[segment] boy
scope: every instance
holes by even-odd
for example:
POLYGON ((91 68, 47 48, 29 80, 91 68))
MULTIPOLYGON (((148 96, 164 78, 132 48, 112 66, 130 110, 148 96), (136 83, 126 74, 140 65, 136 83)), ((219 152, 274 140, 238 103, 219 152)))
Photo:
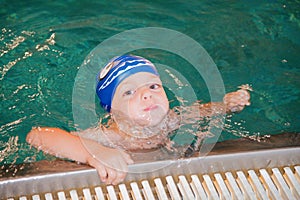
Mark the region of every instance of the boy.
MULTIPOLYGON (((116 184, 122 181, 125 177, 128 164, 132 164, 134 160, 124 151, 129 151, 143 149, 152 149, 167 145, 169 142, 168 134, 174 130, 178 129, 184 116, 180 116, 173 110, 169 109, 169 103, 157 71, 154 65, 149 61, 142 57, 130 55, 125 55, 115 58, 110 61, 97 76, 98 81, 97 85, 96 92, 104 109, 111 114, 112 120, 105 126, 101 125, 95 128, 76 133, 72 133, 56 128, 51 128, 43 127, 33 128, 27 137, 27 141, 32 145, 46 152, 57 156, 71 159, 82 163, 86 163, 96 168, 102 181, 108 184, 116 184)), ((201 104, 192 109, 194 113, 188 113, 192 115, 209 116, 217 113, 234 112, 241 111, 246 105, 250 105, 249 101, 250 95, 246 90, 242 89, 235 92, 226 94, 222 103, 215 103, 201 104)))

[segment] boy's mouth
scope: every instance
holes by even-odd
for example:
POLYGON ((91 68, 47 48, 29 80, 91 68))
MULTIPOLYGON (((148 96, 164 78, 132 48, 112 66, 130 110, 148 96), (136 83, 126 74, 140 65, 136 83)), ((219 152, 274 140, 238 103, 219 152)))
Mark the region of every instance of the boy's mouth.
POLYGON ((155 105, 152 105, 144 109, 145 112, 147 112, 155 109, 159 106, 155 105))

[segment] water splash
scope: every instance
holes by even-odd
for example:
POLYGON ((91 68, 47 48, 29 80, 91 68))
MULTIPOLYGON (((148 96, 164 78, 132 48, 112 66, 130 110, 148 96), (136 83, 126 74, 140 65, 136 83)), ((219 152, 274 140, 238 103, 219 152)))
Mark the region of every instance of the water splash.
POLYGON ((164 148, 170 153, 184 156, 189 156, 193 153, 200 150, 203 141, 207 138, 211 138, 216 136, 213 130, 215 128, 222 128, 222 121, 223 117, 221 112, 215 107, 216 111, 214 113, 212 108, 209 108, 210 112, 213 116, 200 115, 199 109, 202 105, 200 101, 199 101, 190 106, 178 106, 169 111, 166 117, 157 125, 153 127, 141 127, 128 120, 118 124, 114 120, 115 116, 111 115, 107 115, 99 121, 103 123, 101 126, 106 127, 102 129, 100 128, 96 129, 101 132, 98 137, 106 138, 101 141, 101 142, 110 147, 121 148, 128 150, 142 150, 156 148, 164 148), (191 150, 192 146, 192 153, 191 151, 187 154, 187 149, 191 150), (116 134, 116 129, 118 133, 121 129, 121 133, 116 134))
POLYGON ((224 129, 224 133, 230 134, 239 138, 246 138, 250 139, 254 141, 260 142, 270 137, 271 136, 267 134, 263 134, 260 132, 255 132, 253 133, 246 129, 245 126, 246 122, 245 120, 241 120, 237 121, 238 120, 232 120, 233 115, 227 115, 225 120, 224 129))
POLYGON ((19 149, 19 143, 18 145, 19 137, 17 136, 12 136, 14 137, 10 137, 7 142, 5 142, 1 141, 0 146, 4 148, 0 151, 0 163, 1 163, 5 160, 4 164, 9 163, 15 163, 18 157, 19 156, 16 156, 19 149))
MULTIPOLYGON (((23 30, 20 35, 16 35, 13 31, 9 29, 3 28, 2 31, 1 39, 0 41, 3 41, 4 47, 0 48, 0 58, 16 49, 19 46, 27 40, 29 40, 35 36, 35 32, 23 30), (8 42, 6 41, 10 39, 8 38, 13 38, 8 42)), ((55 40, 55 33, 52 33, 49 38, 48 38, 43 42, 41 44, 37 44, 34 48, 29 48, 29 50, 25 51, 22 55, 18 57, 14 56, 13 60, 8 61, 8 63, 3 65, 2 68, 0 65, 0 81, 3 80, 9 70, 19 62, 28 58, 29 57, 34 56, 32 55, 36 52, 40 52, 46 50, 51 50, 49 46, 50 45, 51 46, 55 45, 56 41, 55 40)), ((61 56, 62 54, 63 53, 54 49, 51 51, 57 51, 61 56)))

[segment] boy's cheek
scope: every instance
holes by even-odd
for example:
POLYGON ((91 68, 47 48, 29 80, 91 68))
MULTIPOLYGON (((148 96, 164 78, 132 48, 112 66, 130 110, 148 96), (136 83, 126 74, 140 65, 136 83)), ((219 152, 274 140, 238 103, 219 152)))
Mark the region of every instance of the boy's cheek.
POLYGON ((128 108, 127 114, 128 112, 128 117, 133 120, 138 120, 143 118, 143 114, 141 113, 140 112, 136 107, 130 107, 132 108, 128 108))
POLYGON ((113 104, 113 109, 115 112, 128 113, 130 102, 129 104, 128 100, 120 99, 116 99, 116 100, 113 104))

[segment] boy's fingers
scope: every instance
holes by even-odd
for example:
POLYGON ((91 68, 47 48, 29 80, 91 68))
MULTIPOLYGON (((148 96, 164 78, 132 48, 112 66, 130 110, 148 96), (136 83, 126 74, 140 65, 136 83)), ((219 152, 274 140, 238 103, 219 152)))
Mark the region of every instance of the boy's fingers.
POLYGON ((113 183, 117 177, 117 174, 116 170, 109 168, 107 168, 107 176, 108 174, 107 178, 107 182, 105 183, 109 184, 113 183))
POLYGON ((113 184, 115 185, 119 183, 125 179, 126 173, 122 171, 114 169, 107 167, 98 167, 97 170, 100 177, 101 181, 107 184, 113 184))
POLYGON ((100 177, 101 181, 106 183, 107 181, 108 175, 107 171, 104 166, 100 166, 102 167, 98 167, 96 168, 100 177))
POLYGON ((90 158, 88 162, 90 166, 95 167, 97 171, 102 182, 106 182, 107 180, 108 174, 106 169, 104 165, 103 165, 98 161, 94 158, 91 159, 90 158))
POLYGON ((250 100, 250 93, 248 91, 244 90, 239 90, 237 91, 241 94, 240 95, 243 99, 250 100))
POLYGON ((239 107, 239 111, 243 110, 245 106, 244 105, 240 105, 239 107))
POLYGON ((130 158, 132 157, 128 157, 126 160, 127 164, 133 164, 135 162, 130 158))
POLYGON ((112 183, 114 185, 116 185, 124 180, 126 176, 126 173, 119 171, 115 172, 117 173, 117 177, 115 179, 112 183))
POLYGON ((130 155, 124 152, 121 152, 123 155, 127 164, 132 164, 135 162, 131 159, 130 155))

